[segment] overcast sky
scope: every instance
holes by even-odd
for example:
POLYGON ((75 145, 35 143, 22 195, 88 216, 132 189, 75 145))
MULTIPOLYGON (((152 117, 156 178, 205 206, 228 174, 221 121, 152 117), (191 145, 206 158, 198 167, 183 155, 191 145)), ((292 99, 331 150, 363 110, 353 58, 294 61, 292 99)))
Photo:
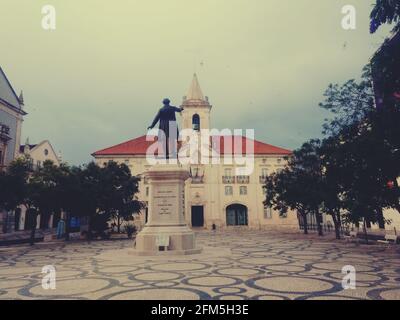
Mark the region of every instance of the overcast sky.
POLYGON ((360 71, 388 33, 389 28, 384 28, 374 36, 368 34, 368 16, 374 1, 370 0, 125 0, 110 1, 106 0, 1 0, 0 38, 1 42, 0 64, 18 93, 23 88, 27 114, 23 127, 23 143, 28 135, 31 143, 49 139, 57 151, 61 150, 64 160, 76 164, 91 161, 91 152, 125 141, 143 134, 153 118, 164 97, 170 97, 174 105, 180 105, 191 81, 193 72, 197 72, 201 87, 212 103, 212 126, 218 128, 255 128, 258 140, 288 148, 297 148, 307 139, 320 136, 322 120, 328 115, 317 106, 330 82, 340 82, 360 76, 360 71), (41 28, 41 7, 46 4, 54 4, 57 14, 57 30, 46 31, 41 28), (348 3, 357 8, 357 30, 346 31, 341 28, 341 8, 348 3))

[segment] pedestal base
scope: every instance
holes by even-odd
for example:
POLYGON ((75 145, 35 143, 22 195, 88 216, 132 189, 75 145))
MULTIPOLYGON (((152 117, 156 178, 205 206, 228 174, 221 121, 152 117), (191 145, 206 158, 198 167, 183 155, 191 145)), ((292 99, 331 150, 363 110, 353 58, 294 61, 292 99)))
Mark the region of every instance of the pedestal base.
POLYGON ((195 233, 186 225, 165 225, 161 226, 145 226, 143 230, 136 236, 136 244, 134 254, 143 256, 158 255, 187 255, 200 253, 203 249, 195 247, 195 233), (168 238, 168 246, 159 246, 159 237, 168 238))

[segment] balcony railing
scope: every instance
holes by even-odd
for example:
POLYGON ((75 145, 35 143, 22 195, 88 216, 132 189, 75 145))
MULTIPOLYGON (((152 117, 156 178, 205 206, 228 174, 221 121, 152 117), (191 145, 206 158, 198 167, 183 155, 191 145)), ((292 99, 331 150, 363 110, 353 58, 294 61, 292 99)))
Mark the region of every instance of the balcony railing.
POLYGON ((250 180, 250 178, 251 177, 247 176, 239 175, 241 176, 237 176, 236 179, 237 183, 240 184, 249 184, 250 180))
POLYGON ((222 182, 225 184, 234 184, 235 182, 235 177, 233 176, 223 176, 222 178, 222 182))
POLYGON ((3 124, 0 124, 0 131, 3 135, 4 134, 8 135, 10 131, 10 128, 7 126, 3 124))
POLYGON ((4 140, 6 140, 6 141, 11 139, 11 137, 9 137, 10 129, 9 127, 5 125, 0 123, 0 138, 4 140))
POLYGON ((204 177, 202 176, 195 176, 190 179, 192 179, 191 182, 193 184, 203 184, 204 182, 204 177))

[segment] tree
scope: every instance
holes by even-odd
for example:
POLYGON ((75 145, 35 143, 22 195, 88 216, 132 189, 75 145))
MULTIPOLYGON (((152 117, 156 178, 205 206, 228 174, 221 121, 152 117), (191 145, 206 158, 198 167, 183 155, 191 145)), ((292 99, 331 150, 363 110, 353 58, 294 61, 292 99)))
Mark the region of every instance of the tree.
POLYGON ((8 206, 10 210, 15 210, 17 206, 22 205, 26 207, 26 218, 28 221, 28 225, 31 230, 30 244, 33 245, 35 240, 35 231, 36 229, 38 212, 35 206, 35 200, 39 191, 34 185, 29 183, 30 178, 32 171, 29 157, 25 157, 23 158, 18 158, 12 162, 8 168, 6 175, 8 179, 10 187, 6 196, 9 199, 8 206))
POLYGON ((282 170, 266 177, 266 182, 264 187, 266 192, 266 198, 264 202, 264 205, 279 211, 280 214, 286 214, 289 209, 297 211, 303 223, 304 230, 304 234, 308 234, 308 228, 307 217, 308 211, 301 200, 303 192, 301 186, 298 182, 299 177, 295 174, 287 167, 282 170))
POLYGON ((341 85, 337 84, 330 84, 324 94, 325 100, 319 104, 320 107, 329 111, 333 114, 333 118, 326 118, 323 127, 323 133, 327 136, 333 136, 337 135, 348 127, 363 120, 369 112, 375 110, 374 96, 371 77, 370 66, 367 65, 363 68, 361 80, 359 81, 352 79, 341 85))
POLYGON ((323 202, 322 175, 321 163, 319 154, 320 140, 311 140, 308 142, 304 143, 302 147, 294 151, 287 167, 283 170, 268 177, 265 185, 266 193, 265 205, 271 206, 282 213, 286 213, 288 209, 297 210, 303 219, 304 228, 304 232, 307 233, 307 214, 311 213, 315 215, 317 221, 318 233, 321 237, 323 235, 322 224, 322 216, 321 207, 323 202))
POLYGON ((102 197, 99 206, 108 216, 117 219, 117 224, 118 232, 120 232, 121 220, 122 219, 127 221, 133 219, 133 215, 139 212, 143 208, 143 204, 135 198, 135 195, 139 190, 138 186, 139 178, 135 177, 132 177, 129 167, 124 164, 118 164, 112 161, 106 164, 102 169, 101 173, 102 197))
POLYGON ((398 206, 398 193, 397 178, 400 174, 399 167, 400 133, 398 127, 398 123, 400 108, 392 105, 377 109, 375 107, 370 68, 364 67, 361 82, 351 80, 341 86, 331 84, 325 93, 325 101, 319 105, 335 114, 332 119, 327 119, 324 125, 324 133, 328 136, 324 155, 331 162, 328 166, 330 171, 334 172, 333 181, 338 177, 338 172, 342 172, 342 180, 331 183, 342 186, 340 192, 348 198, 352 196, 354 200, 348 200, 347 210, 352 205, 353 212, 347 212, 354 215, 356 221, 364 217, 368 224, 373 220, 378 222, 380 227, 384 228, 385 223, 382 210, 384 208, 398 206), (389 190, 386 185, 390 182, 394 182, 394 187, 389 190), (355 208, 356 198, 361 202, 355 208), (355 211, 364 212, 362 215, 355 213, 355 211))
POLYGON ((68 213, 67 227, 70 225, 70 216, 83 217, 88 217, 88 239, 90 240, 93 232, 102 233, 106 227, 109 220, 113 217, 125 219, 130 219, 143 208, 143 204, 134 197, 138 190, 138 185, 139 179, 131 176, 130 169, 124 164, 118 164, 112 161, 105 164, 101 167, 92 162, 82 168, 78 167, 73 167, 63 187, 63 198, 65 199, 63 207, 68 213))
POLYGON ((23 201, 26 197, 27 190, 26 187, 26 183, 29 173, 29 159, 15 159, 10 165, 6 171, 0 172, 0 177, 1 185, 5 186, 0 194, 0 209, 4 209, 8 211, 15 210, 23 201))
POLYGON ((399 209, 400 190, 397 183, 397 178, 400 174, 399 161, 400 133, 398 128, 389 126, 400 121, 400 112, 389 108, 381 110, 372 110, 360 121, 343 128, 338 135, 327 138, 323 143, 321 152, 327 181, 327 186, 335 191, 331 195, 337 194, 337 198, 332 198, 330 209, 337 212, 342 208, 345 212, 345 219, 349 222, 357 224, 363 222, 365 232, 370 223, 378 223, 380 228, 384 228, 386 222, 383 216, 383 208, 392 208, 399 209))
POLYGON ((331 216, 334 224, 336 239, 340 239, 340 232, 342 224, 343 196, 343 188, 342 181, 346 176, 341 169, 342 160, 344 155, 339 152, 340 142, 336 137, 330 137, 323 140, 319 149, 322 172, 322 182, 321 187, 323 194, 323 212, 326 214, 331 216))
POLYGON ((374 33, 378 30, 381 25, 386 24, 390 24, 395 23, 394 32, 400 30, 400 4, 398 0, 377 0, 377 1, 370 15, 370 33, 374 33))

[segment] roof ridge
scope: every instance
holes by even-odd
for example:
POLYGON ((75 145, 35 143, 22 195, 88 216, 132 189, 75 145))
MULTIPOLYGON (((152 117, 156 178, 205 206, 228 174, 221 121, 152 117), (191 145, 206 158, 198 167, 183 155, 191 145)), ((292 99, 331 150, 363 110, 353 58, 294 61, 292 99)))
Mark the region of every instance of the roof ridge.
POLYGON ((5 101, 6 102, 16 108, 21 109, 22 109, 21 104, 19 98, 9 80, 3 69, 2 69, 0 65, 0 71, 4 78, 6 82, 6 83, 14 96, 17 102, 17 105, 14 105, 12 102, 5 99, 0 96, 1 100, 5 101))

